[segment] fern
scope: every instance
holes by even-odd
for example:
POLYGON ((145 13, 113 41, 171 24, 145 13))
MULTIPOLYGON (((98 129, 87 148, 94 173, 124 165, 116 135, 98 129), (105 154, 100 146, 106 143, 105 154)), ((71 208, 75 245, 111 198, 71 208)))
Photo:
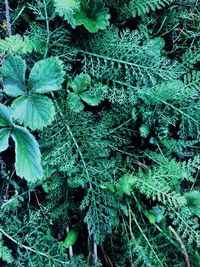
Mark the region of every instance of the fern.
POLYGON ((116 81, 124 83, 128 85, 145 84, 155 84, 160 80, 172 80, 178 77, 182 72, 176 62, 172 63, 161 54, 161 50, 164 46, 164 41, 160 38, 142 41, 142 35, 137 31, 131 33, 128 29, 120 33, 116 28, 113 28, 104 33, 96 35, 95 37, 90 39, 85 50, 79 51, 84 55, 83 66, 83 71, 90 74, 97 79, 106 79, 110 81, 116 81))
POLYGON ((0 53, 11 51, 9 52, 21 53, 43 52, 43 46, 40 39, 36 37, 34 38, 30 38, 30 37, 25 35, 23 36, 17 34, 9 37, 7 37, 3 40, 0 40, 0 53))
POLYGON ((76 23, 74 17, 75 13, 79 10, 80 6, 80 1, 78 0, 68 0, 70 1, 62 0, 54 0, 55 10, 59 15, 65 19, 74 27, 76 26, 76 23))
POLYGON ((12 252, 9 248, 8 250, 8 247, 4 245, 4 243, 2 239, 2 235, 1 233, 0 240, 0 259, 1 259, 5 262, 9 264, 13 263, 14 259, 11 253, 12 252))
POLYGON ((195 46, 193 46, 187 50, 186 51, 183 55, 182 58, 183 63, 186 67, 191 68, 198 62, 200 61, 200 47, 199 43, 195 46))
POLYGON ((198 219, 195 217, 194 216, 191 210, 187 207, 183 207, 183 208, 178 210, 174 210, 174 209, 169 211, 171 219, 173 220, 173 224, 177 227, 177 231, 179 235, 185 239, 188 243, 189 244, 195 244, 198 248, 200 245, 200 235, 198 219))

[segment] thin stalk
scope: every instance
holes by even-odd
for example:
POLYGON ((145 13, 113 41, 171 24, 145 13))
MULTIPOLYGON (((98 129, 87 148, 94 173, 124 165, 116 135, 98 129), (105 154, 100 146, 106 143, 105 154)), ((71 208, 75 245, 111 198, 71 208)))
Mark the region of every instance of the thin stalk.
POLYGON ((9 1, 7 0, 5 0, 5 8, 6 14, 5 13, 6 17, 7 30, 8 36, 11 36, 12 34, 11 26, 10 13, 9 1))
POLYGON ((44 56, 44 58, 46 58, 48 54, 49 47, 50 37, 50 32, 49 19, 47 9, 47 5, 46 0, 43 0, 44 10, 45 14, 46 28, 47 32, 46 45, 44 56))
POLYGON ((60 261, 42 252, 35 250, 32 248, 25 245, 24 245, 16 240, 2 229, 3 228, 0 228, 0 232, 10 240, 14 243, 18 245, 20 247, 24 248, 24 249, 32 252, 36 254, 40 255, 49 259, 50 258, 56 262, 63 264, 68 264, 68 262, 66 262, 60 261))

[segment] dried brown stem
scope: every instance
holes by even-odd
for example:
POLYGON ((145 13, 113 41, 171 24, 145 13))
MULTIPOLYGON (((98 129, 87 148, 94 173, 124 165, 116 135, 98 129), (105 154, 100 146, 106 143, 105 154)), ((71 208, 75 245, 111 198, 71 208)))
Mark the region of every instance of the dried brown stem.
POLYGON ((172 232, 176 239, 180 244, 182 249, 183 249, 183 251, 185 258, 186 266, 189 267, 190 267, 189 257, 185 246, 178 235, 176 231, 170 226, 169 225, 169 230, 172 232))

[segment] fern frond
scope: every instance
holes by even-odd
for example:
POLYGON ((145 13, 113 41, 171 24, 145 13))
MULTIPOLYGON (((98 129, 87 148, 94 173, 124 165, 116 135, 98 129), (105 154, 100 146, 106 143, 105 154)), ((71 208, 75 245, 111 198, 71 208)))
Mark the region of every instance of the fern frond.
POLYGON ((136 83, 143 84, 155 84, 160 80, 172 80, 178 77, 183 73, 179 66, 176 62, 173 63, 161 54, 161 50, 164 45, 164 41, 160 38, 151 39, 142 42, 142 35, 137 31, 131 33, 128 29, 120 33, 116 28, 112 28, 112 29, 103 33, 97 34, 92 38, 90 40, 84 50, 79 51, 84 55, 83 66, 83 71, 100 80, 105 79, 109 81, 115 80, 130 85, 136 85, 136 83))
POLYGON ((76 25, 74 17, 73 17, 75 13, 79 10, 80 5, 80 1, 78 0, 54 0, 55 11, 62 17, 66 20, 73 26, 71 27, 75 27, 76 25))
POLYGON ((6 246, 5 246, 1 236, 0 237, 0 259, 9 264, 13 263, 14 259, 11 253, 13 252, 6 246))
POLYGON ((138 14, 136 15, 142 16, 142 15, 150 12, 151 11, 155 11, 156 9, 160 9, 162 8, 168 4, 172 2, 172 0, 138 0, 131 0, 130 3, 130 8, 133 14, 138 14))
POLYGON ((165 176, 158 173, 154 173, 151 169, 145 174, 140 172, 137 177, 133 178, 136 179, 136 185, 135 185, 140 192, 145 195, 149 198, 151 198, 155 201, 156 200, 163 203, 165 205, 169 204, 168 205, 176 207, 182 206, 186 204, 186 199, 178 193, 174 191, 172 191, 172 189, 167 180, 165 176))
POLYGON ((182 59, 183 64, 190 69, 193 68, 193 67, 196 63, 200 61, 200 43, 197 44, 197 45, 190 48, 183 54, 182 59))
POLYGON ((0 40, 0 53, 11 51, 12 52, 28 53, 32 53, 33 51, 38 52, 42 52, 43 50, 43 45, 39 39, 37 38, 30 38, 30 37, 25 35, 23 36, 17 34, 9 37, 7 37, 3 40, 0 40))
POLYGON ((194 216, 190 208, 186 207, 182 207, 182 208, 177 210, 173 209, 169 209, 169 215, 172 220, 174 225, 176 226, 176 230, 181 237, 185 239, 188 243, 189 244, 194 244, 194 242, 197 247, 200 247, 200 232, 199 227, 198 218, 194 216))

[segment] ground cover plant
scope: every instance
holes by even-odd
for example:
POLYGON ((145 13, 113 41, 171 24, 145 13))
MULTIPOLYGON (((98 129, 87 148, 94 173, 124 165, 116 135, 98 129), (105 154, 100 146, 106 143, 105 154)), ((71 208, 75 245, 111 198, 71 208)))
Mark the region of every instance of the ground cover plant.
POLYGON ((124 267, 151 266, 200 267, 200 179, 199 175, 200 95, 200 2, 196 0, 123 0, 34 0, 24 1, 0 0, 0 187, 0 266, 56 267, 69 266, 73 267, 96 266, 124 267))

